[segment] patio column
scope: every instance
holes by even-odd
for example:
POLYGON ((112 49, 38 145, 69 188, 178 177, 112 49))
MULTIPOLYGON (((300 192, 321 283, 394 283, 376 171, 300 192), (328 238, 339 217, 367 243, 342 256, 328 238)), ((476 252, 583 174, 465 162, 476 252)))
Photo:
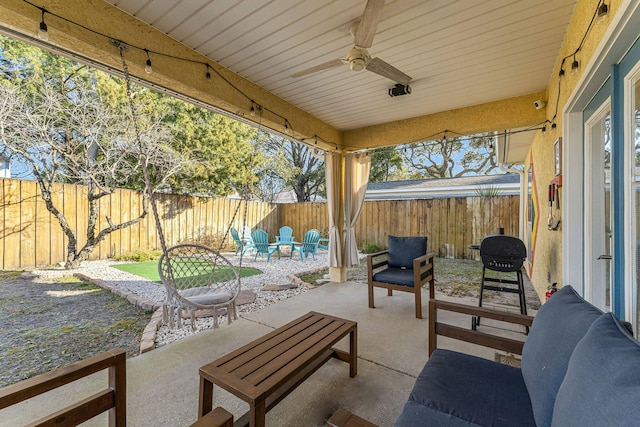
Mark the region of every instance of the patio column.
POLYGON ((354 227, 362 209, 370 170, 370 155, 366 153, 349 154, 335 153, 325 153, 325 166, 326 182, 329 217, 329 254, 330 280, 334 282, 341 282, 346 280, 346 268, 358 264, 358 259, 356 239, 354 227))

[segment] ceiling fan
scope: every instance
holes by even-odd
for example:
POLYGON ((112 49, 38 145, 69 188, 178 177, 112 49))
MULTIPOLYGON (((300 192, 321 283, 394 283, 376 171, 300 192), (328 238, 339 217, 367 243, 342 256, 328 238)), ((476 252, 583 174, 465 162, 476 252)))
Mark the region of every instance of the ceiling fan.
POLYGON ((385 0, 368 0, 362 16, 351 24, 350 31, 354 40, 354 45, 348 52, 345 58, 335 59, 306 69, 298 72, 291 75, 291 77, 296 78, 347 64, 352 71, 360 71, 365 69, 392 80, 398 83, 407 84, 412 80, 411 77, 379 58, 372 58, 366 49, 372 46, 378 24, 381 18, 385 0))

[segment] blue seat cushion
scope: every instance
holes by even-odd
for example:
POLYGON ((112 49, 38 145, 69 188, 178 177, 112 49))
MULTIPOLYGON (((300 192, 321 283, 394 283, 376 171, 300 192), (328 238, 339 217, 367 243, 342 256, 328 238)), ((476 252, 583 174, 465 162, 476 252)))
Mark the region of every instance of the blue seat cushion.
POLYGON ((394 425, 399 427, 416 426, 507 426, 534 427, 535 423, 528 393, 521 374, 520 369, 473 356, 443 349, 436 349, 429 359, 416 381, 408 402, 394 425))
POLYGON ((640 345, 626 330, 610 312, 602 315, 593 323, 584 337, 577 345, 570 359, 566 375, 558 391, 554 407, 552 426, 637 426, 640 422, 640 345))
POLYGON ((379 272, 373 275, 373 280, 379 282, 394 284, 411 287, 414 287, 414 273, 413 269, 408 269, 394 268, 390 267, 379 272))
POLYGON ((413 269, 413 260, 426 254, 427 238, 418 236, 414 237, 399 237, 388 235, 388 263, 390 267, 402 268, 413 269))
POLYGON ((602 313, 599 309, 587 302, 575 292, 571 286, 566 285, 556 293, 540 308, 535 318, 523 348, 522 357, 522 375, 530 395, 536 421, 539 426, 547 426, 551 425, 554 404, 556 395, 566 373, 570 358, 577 344, 584 336, 591 325, 602 313))

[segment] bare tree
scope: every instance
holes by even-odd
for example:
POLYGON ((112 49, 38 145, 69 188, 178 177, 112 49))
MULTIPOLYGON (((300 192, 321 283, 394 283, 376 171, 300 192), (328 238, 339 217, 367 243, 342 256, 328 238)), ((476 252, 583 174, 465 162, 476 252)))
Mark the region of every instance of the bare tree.
POLYGON ((409 166, 417 172, 415 178, 445 178, 472 175, 488 174, 498 168, 493 151, 494 138, 492 134, 482 134, 462 137, 446 138, 409 145, 404 155, 409 166))
POLYGON ((152 177, 152 186, 158 186, 182 167, 182 157, 167 145, 170 134, 158 118, 147 114, 136 118, 135 127, 131 116, 122 108, 117 111, 110 107, 96 88, 95 74, 83 75, 81 79, 76 72, 55 80, 36 74, 18 81, 6 82, 0 86, 0 143, 3 156, 17 158, 30 166, 30 172, 39 185, 42 198, 49 212, 55 216, 68 240, 65 268, 76 268, 108 234, 140 222, 148 213, 148 191, 144 192, 142 209, 137 217, 121 223, 115 223, 107 216, 108 226, 98 230, 99 199, 113 193, 117 187, 131 182, 131 176, 141 176, 141 168, 147 167, 152 177), (77 234, 51 195, 53 185, 60 182, 86 185, 89 209, 86 227, 87 240, 83 243, 78 242, 77 234))

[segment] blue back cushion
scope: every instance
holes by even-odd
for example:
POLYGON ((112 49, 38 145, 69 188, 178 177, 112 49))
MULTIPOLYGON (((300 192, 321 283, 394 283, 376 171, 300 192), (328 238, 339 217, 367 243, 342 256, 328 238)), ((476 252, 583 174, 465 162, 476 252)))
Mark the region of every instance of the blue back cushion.
POLYGON ((388 235, 388 262, 390 267, 413 269, 413 260, 426 254, 427 237, 399 237, 388 235))
POLYGON ((564 378, 570 358, 576 345, 583 337, 593 322, 603 313, 579 296, 571 286, 566 285, 555 293, 540 309, 535 317, 529 334, 525 342, 522 354, 522 374, 530 396, 535 419, 538 426, 550 426, 556 394, 564 378))
POLYGON ((637 426, 640 422, 640 345, 619 323, 613 314, 607 313, 602 315, 594 322, 585 336, 578 344, 570 360, 566 375, 558 392, 554 408, 552 426, 637 426))

